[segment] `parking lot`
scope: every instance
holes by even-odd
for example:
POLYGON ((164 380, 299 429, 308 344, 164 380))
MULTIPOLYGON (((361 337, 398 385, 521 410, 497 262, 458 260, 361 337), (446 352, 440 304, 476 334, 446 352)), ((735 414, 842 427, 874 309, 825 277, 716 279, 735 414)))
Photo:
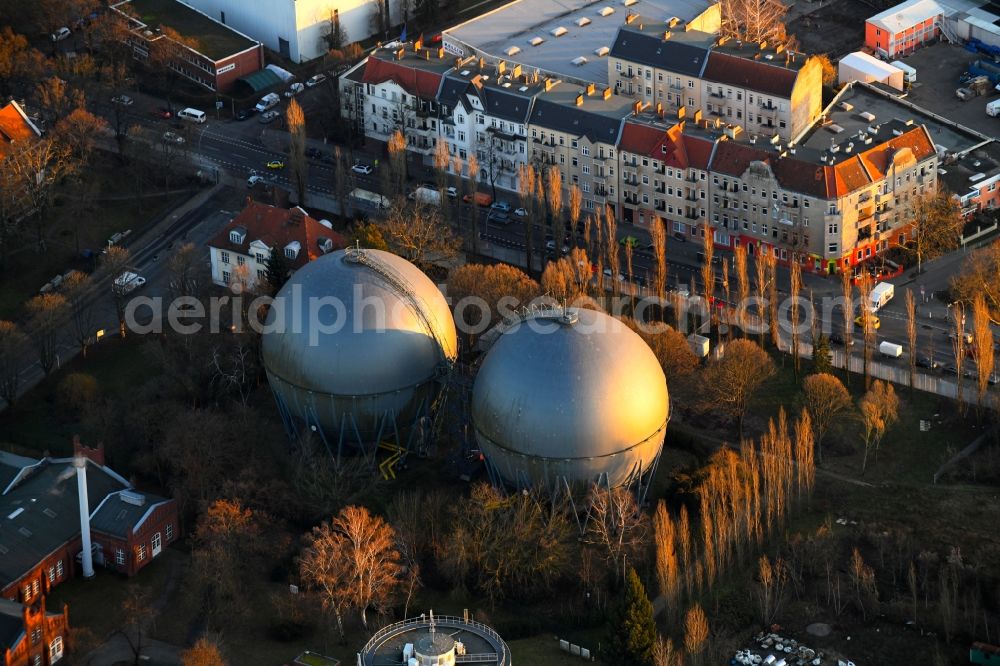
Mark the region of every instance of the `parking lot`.
POLYGON ((919 49, 901 61, 917 69, 917 82, 909 92, 908 99, 917 105, 991 137, 1000 136, 1000 118, 986 116, 985 109, 987 102, 1000 98, 1000 94, 992 90, 989 96, 976 97, 964 102, 956 97, 955 90, 960 87, 959 78, 967 69, 968 65, 979 57, 962 47, 942 43, 919 49))

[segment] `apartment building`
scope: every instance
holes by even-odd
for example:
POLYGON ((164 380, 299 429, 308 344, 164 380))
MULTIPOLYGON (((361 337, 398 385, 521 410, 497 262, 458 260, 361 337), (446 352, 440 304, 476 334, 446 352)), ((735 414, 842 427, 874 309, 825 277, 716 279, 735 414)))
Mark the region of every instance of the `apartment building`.
POLYGON ((968 220, 978 213, 985 211, 992 211, 1000 208, 1000 143, 989 141, 981 144, 962 154, 943 160, 938 172, 942 181, 958 204, 963 218, 968 220))
POLYGON ((541 171, 554 167, 560 170, 564 189, 576 184, 581 188, 583 211, 595 211, 608 204, 617 214, 619 207, 620 174, 616 155, 624 119, 635 110, 635 102, 628 98, 614 94, 609 87, 599 92, 593 84, 584 88, 570 83, 549 82, 548 89, 538 94, 533 105, 528 126, 531 136, 529 161, 541 171))
POLYGON ((695 235, 708 215, 709 180, 708 170, 715 142, 712 138, 685 131, 685 120, 666 128, 663 121, 655 115, 644 114, 625 121, 619 146, 619 168, 621 175, 621 200, 622 218, 627 223, 645 227, 657 218, 661 219, 669 232, 695 235))
POLYGON ((696 111, 719 118, 723 122, 766 137, 777 135, 786 141, 799 134, 818 118, 822 107, 822 69, 815 58, 786 50, 783 46, 716 39, 714 34, 690 30, 682 23, 642 23, 634 20, 621 27, 608 57, 609 78, 618 93, 641 100, 643 106, 679 118, 691 117, 696 111))
POLYGON ((309 216, 301 207, 288 210, 252 201, 209 242, 212 281, 219 286, 228 286, 238 283, 251 290, 257 288, 266 278, 268 262, 273 251, 282 252, 292 272, 321 255, 346 246, 346 240, 331 228, 309 216))

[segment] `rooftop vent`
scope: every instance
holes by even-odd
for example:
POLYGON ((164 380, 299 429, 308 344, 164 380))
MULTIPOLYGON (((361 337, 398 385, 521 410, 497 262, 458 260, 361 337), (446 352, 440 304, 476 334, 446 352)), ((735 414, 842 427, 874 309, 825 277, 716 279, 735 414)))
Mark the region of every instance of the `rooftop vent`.
POLYGON ((28 529, 27 528, 22 526, 18 530, 19 533, 23 536, 27 538, 29 538, 32 536, 32 532, 28 529))
POLYGON ((521 52, 521 48, 517 46, 510 46, 506 51, 506 55, 511 56, 513 56, 521 52))
POLYGON ((466 69, 467 70, 462 70, 460 73, 461 76, 469 76, 470 72, 470 71, 466 69))
POLYGON ((531 39, 529 43, 533 46, 538 46, 544 42, 545 40, 541 37, 536 36, 531 39))
POLYGON ((677 25, 681 22, 680 18, 676 16, 671 16, 667 21, 668 26, 671 28, 675 27, 677 25))
POLYGON ((834 134, 838 134, 844 131, 844 127, 834 123, 830 123, 832 124, 826 126, 825 129, 830 132, 834 134))
POLYGON ((900 136, 904 133, 901 129, 895 128, 897 129, 893 129, 893 135, 896 136, 900 136))
POLYGON ((853 105, 845 101, 841 101, 838 105, 840 109, 846 112, 849 112, 853 110, 853 105))
POLYGON ((519 89, 520 92, 525 92, 529 90, 528 86, 524 85, 525 86, 520 86, 519 89))
POLYGON ((637 0, 622 0, 622 4, 627 7, 631 6, 637 3, 639 1, 637 0))
POLYGON ((986 177, 984 173, 980 172, 972 175, 967 179, 971 182, 976 182, 985 178, 986 177))
POLYGON ((511 87, 511 83, 510 82, 506 82, 502 84, 503 89, 504 88, 509 88, 511 87))
POLYGON ((859 116, 867 122, 872 123, 876 118, 876 116, 870 112, 866 111, 859 113, 859 116))
POLYGON ((580 17, 580 18, 576 20, 576 25, 580 27, 583 27, 591 23, 591 19, 586 17, 580 17))
POLYGON ((774 59, 774 54, 768 53, 764 55, 765 60, 766 60, 770 61, 774 59))
POLYGON ((143 494, 133 491, 125 490, 120 493, 120 498, 124 503, 136 506, 144 506, 146 502, 146 498, 143 494))
POLYGON ((599 57, 603 57, 608 55, 610 51, 609 47, 605 46, 602 46, 594 50, 594 54, 599 57))
POLYGON ((554 37, 559 37, 567 33, 568 31, 564 26, 558 26, 550 31, 554 37))
POLYGON ((576 66, 581 66, 587 63, 588 59, 584 56, 580 56, 572 59, 572 64, 576 66))
POLYGON ((599 10, 599 15, 603 17, 607 17, 615 12, 614 7, 606 6, 599 10))

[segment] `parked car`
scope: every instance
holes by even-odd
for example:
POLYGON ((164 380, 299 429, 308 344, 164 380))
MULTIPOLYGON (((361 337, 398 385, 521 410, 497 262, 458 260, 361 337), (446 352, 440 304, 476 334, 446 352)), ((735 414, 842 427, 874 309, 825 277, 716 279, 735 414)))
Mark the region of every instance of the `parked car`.
POLYGON ((155 117, 166 119, 170 119, 173 115, 171 111, 163 108, 155 109, 150 113, 155 117))
POLYGON ((305 83, 306 86, 311 88, 325 81, 327 77, 325 74, 319 73, 309 78, 305 83))
POLYGON ((272 122, 276 120, 280 117, 280 112, 274 110, 270 110, 265 112, 261 114, 259 121, 262 124, 267 124, 272 122))
POLYGON ((687 239, 684 233, 679 231, 677 231, 673 233, 673 238, 678 241, 681 242, 687 242, 687 239))
POLYGON ((287 99, 295 96, 299 94, 305 90, 305 87, 302 83, 296 82, 290 85, 289 89, 285 91, 284 95, 287 99))
POLYGON ((58 42, 66 39, 71 36, 71 30, 67 27, 64 26, 59 28, 49 36, 52 42, 58 42))
POLYGON ((502 211, 506 213, 510 211, 510 206, 508 202, 504 201, 496 201, 490 206, 494 210, 502 211))
POLYGON ((248 119, 253 116, 257 112, 252 108, 247 109, 242 109, 237 111, 234 117, 236 121, 244 121, 248 119))
POLYGON ((182 144, 186 141, 182 136, 170 131, 166 131, 162 136, 162 140, 166 143, 182 144))
POLYGON ((915 360, 916 367, 931 369, 935 369, 939 367, 939 364, 932 358, 928 356, 922 355, 918 355, 915 360))
POLYGON ((247 188, 252 188, 257 185, 267 183, 264 177, 256 173, 252 173, 248 178, 247 183, 247 188))
POLYGON ((307 147, 304 152, 305 156, 310 159, 318 159, 322 158, 323 154, 319 149, 312 147, 307 147))
POLYGON ((520 217, 525 217, 527 216, 527 212, 525 208, 521 207, 515 209, 514 214, 515 216, 520 217))
POLYGON ((451 186, 446 188, 446 196, 452 199, 457 198, 458 194, 457 187, 451 186))
MULTIPOLYGON (((871 320, 871 325, 873 329, 878 330, 880 327, 880 321, 878 317, 874 314, 870 314, 871 320)), ((863 317, 867 315, 860 315, 855 318, 855 322, 856 326, 863 328, 864 326, 863 317)))
POLYGON ((279 170, 285 168, 285 163, 281 160, 271 160, 266 163, 266 168, 272 170, 279 170))
POLYGON ((374 171, 370 165, 364 164, 359 162, 355 164, 350 168, 353 172, 364 175, 369 175, 374 171))
MULTIPOLYGON (((613 274, 610 268, 606 268, 602 271, 605 277, 612 278, 613 274)), ((625 282, 625 276, 619 272, 617 278, 619 282, 625 282)))
MULTIPOLYGON (((833 331, 829 337, 829 341, 833 344, 841 346, 845 346, 845 339, 841 332, 837 331, 833 331)), ((854 340, 853 338, 848 341, 846 346, 850 347, 854 345, 854 340)))
POLYGON ((114 104, 122 106, 131 106, 134 104, 134 100, 130 96, 124 95, 118 95, 120 96, 113 97, 110 101, 114 104))

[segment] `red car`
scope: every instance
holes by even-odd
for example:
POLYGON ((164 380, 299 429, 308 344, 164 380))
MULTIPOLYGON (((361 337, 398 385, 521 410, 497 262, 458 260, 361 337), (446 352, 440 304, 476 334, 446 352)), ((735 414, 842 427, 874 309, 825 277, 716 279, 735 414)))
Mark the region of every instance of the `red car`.
POLYGON ((172 118, 172 114, 169 110, 160 108, 162 109, 155 109, 150 113, 154 116, 159 118, 168 119, 172 118))

